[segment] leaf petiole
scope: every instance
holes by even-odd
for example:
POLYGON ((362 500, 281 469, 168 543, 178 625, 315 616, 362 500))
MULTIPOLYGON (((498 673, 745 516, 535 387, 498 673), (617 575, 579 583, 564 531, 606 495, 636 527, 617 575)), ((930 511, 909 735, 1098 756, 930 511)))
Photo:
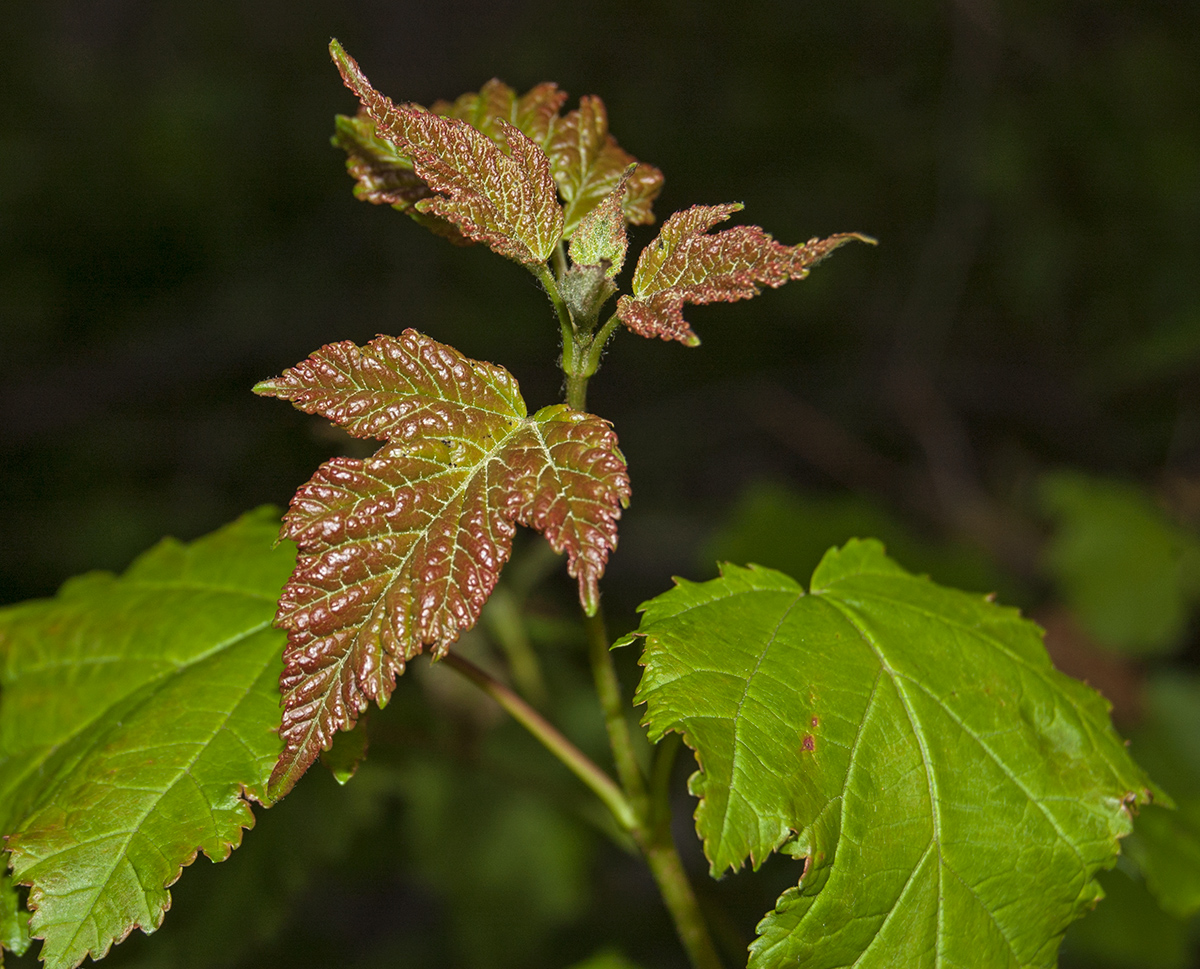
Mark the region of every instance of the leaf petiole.
POLYGON ((611 777, 591 760, 529 704, 511 689, 471 662, 451 652, 440 660, 472 682, 491 697, 566 766, 604 803, 623 830, 633 833, 639 828, 639 819, 629 801, 611 777))

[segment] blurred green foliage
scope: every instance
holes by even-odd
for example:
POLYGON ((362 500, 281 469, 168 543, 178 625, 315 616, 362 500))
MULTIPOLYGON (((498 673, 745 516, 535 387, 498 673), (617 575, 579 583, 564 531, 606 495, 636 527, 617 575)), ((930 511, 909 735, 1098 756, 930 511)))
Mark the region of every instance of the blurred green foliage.
POLYGON ((1045 475, 1040 490, 1043 508, 1056 524, 1046 551, 1046 563, 1064 599, 1099 645, 1135 655, 1170 653, 1181 647, 1191 608, 1200 591, 1200 539, 1171 520, 1142 489, 1126 483, 1086 477, 1072 472, 1045 475))

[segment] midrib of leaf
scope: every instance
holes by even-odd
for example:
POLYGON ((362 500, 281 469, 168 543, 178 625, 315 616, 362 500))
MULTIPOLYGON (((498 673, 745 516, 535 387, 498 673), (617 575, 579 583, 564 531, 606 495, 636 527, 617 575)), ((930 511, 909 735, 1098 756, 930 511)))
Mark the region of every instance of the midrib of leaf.
MULTIPOLYGON (((966 624, 954 618, 934 613, 918 605, 877 593, 871 593, 870 598, 887 603, 895 609, 906 609, 960 630, 997 650, 1035 675, 1049 688, 1054 689, 1051 670, 1031 664, 1028 659, 1009 649, 1004 643, 977 627, 966 624)), ((1092 743, 1093 752, 1102 752, 1104 745, 1098 743, 1091 718, 1073 697, 1065 696, 1092 743)), ((1110 758, 1100 753, 1115 778, 1120 775, 1110 758)), ((864 573, 857 575, 884 575, 885 573, 864 573)), ((930 695, 940 706, 941 701, 930 695)))
MULTIPOLYGON (((818 596, 819 601, 834 607, 858 634, 865 645, 873 652, 880 664, 882 672, 887 675, 904 709, 920 751, 927 783, 933 832, 931 846, 936 846, 938 863, 937 932, 935 966, 942 964, 944 932, 943 877, 942 870, 946 863, 941 848, 941 817, 939 788, 930 756, 924 727, 912 706, 901 681, 906 678, 897 673, 887 660, 882 649, 859 623, 847 607, 834 599, 818 596)), ((900 897, 906 892, 925 856, 914 869, 900 897)), ((874 937, 878 939, 886 924, 886 918, 874 937)), ((898 898, 888 918, 899 904, 898 898)))
MULTIPOLYGON (((903 705, 919 747, 929 789, 932 819, 934 831, 933 840, 938 849, 937 948, 935 965, 941 966, 945 939, 943 869, 948 869, 960 883, 966 884, 959 874, 948 864, 941 851, 941 829, 940 802, 937 783, 929 754, 923 725, 913 709, 901 681, 911 683, 937 705, 939 709, 982 749, 1008 779, 1042 815, 1052 827, 1061 842, 1066 844, 1075 856, 1086 879, 1087 869, 1079 850, 1062 830, 1057 820, 1013 774, 1009 768, 982 739, 948 708, 942 701, 916 680, 895 671, 888 662, 882 648, 858 622, 850 609, 835 598, 817 595, 820 599, 842 614, 876 656, 883 671, 887 673, 903 705)), ((1011 941, 993 915, 968 886, 968 890, 988 916, 1015 959, 1016 954, 1011 941)), ((955 625, 984 642, 990 640, 973 628, 950 620, 955 625)), ((915 607, 909 608, 927 615, 928 611, 915 607)), ((880 596, 895 606, 901 603, 880 596)), ((881 923, 876 939, 884 928, 881 923)))
MULTIPOLYGON (((892 904, 871 941, 855 960, 847 969, 852 969, 860 965, 883 935, 888 924, 899 909, 910 889, 917 880, 917 876, 936 846, 936 839, 932 839, 914 866, 896 899, 892 904)), ((938 849, 937 857, 939 887, 938 908, 938 938, 935 965, 935 969, 942 965, 942 949, 941 945, 942 933, 941 917, 943 908, 941 904, 941 868, 944 862, 938 849)))
MULTIPOLYGON (((150 679, 131 694, 118 702, 126 705, 132 710, 151 701, 169 682, 171 678, 201 664, 218 653, 231 648, 259 632, 270 627, 270 621, 264 621, 227 639, 215 647, 181 665, 173 667, 150 679)), ((43 789, 37 798, 28 805, 27 815, 41 809, 47 802, 60 782, 63 775, 76 766, 105 741, 108 732, 100 731, 72 758, 69 764, 64 764, 57 770, 55 779, 43 789)), ((20 776, 20 782, 37 770, 41 770, 56 752, 67 747, 94 725, 112 713, 115 704, 104 709, 77 729, 67 738, 58 744, 47 745, 44 755, 39 759, 32 760, 20 776)), ((19 783, 10 786, 6 790, 15 790, 19 787, 19 783)), ((71 664, 53 664, 45 669, 52 669, 59 665, 71 664)))
MULTIPOLYGON (((170 783, 160 791, 152 789, 139 789, 157 795, 133 825, 129 827, 103 883, 93 891, 86 915, 80 921, 75 933, 71 936, 69 948, 74 949, 86 922, 94 922, 94 909, 96 902, 108 887, 122 862, 130 865, 143 891, 143 900, 145 905, 145 887, 137 870, 127 856, 127 851, 134 837, 139 834, 141 827, 170 791, 174 790, 185 776, 191 780, 208 806, 214 831, 219 840, 222 836, 217 830, 217 821, 212 812, 212 803, 191 775, 191 769, 226 727, 248 697, 273 658, 269 657, 262 665, 261 669, 245 688, 241 697, 223 716, 218 727, 212 733, 208 740, 200 743, 190 760, 177 771, 170 783)), ((227 648, 233 648, 270 624, 264 623, 229 643, 227 648)), ((165 685, 165 676, 144 699, 143 704, 150 701, 165 685)), ((106 840, 102 837, 71 846, 75 849, 106 840)), ((64 853, 58 852, 47 855, 40 863, 64 853)), ((209 659, 215 652, 210 650, 203 659, 209 659)), ((147 903, 146 912, 154 918, 147 903)), ((199 665, 202 659, 187 666, 199 665)))
MULTIPOLYGON (((509 430, 475 465, 442 506, 439 518, 454 501, 459 499, 473 480, 500 452, 523 425, 537 423, 530 418, 515 418, 516 423, 509 430)), ((340 682, 345 673, 345 667, 350 661, 354 649, 348 649, 336 662, 336 675, 333 682, 340 682)), ((320 717, 312 717, 308 729, 304 734, 304 743, 296 746, 306 748, 320 725, 320 717)), ((404 556, 401 565, 390 571, 400 572, 407 568, 421 541, 416 541, 404 556)), ((484 408, 477 408, 512 421, 515 416, 484 408)), ((372 538, 344 543, 349 546, 371 545, 372 538)), ((468 438, 447 434, 448 438, 474 444, 478 443, 468 438)), ((372 609, 372 617, 383 605, 382 600, 372 609)), ((371 476, 386 488, 391 486, 377 477, 371 476)), ((457 530, 455 536, 455 548, 459 549, 457 530)), ((414 478, 413 481, 425 481, 429 478, 414 478)), ((327 708, 327 702, 322 702, 322 709, 327 708)))

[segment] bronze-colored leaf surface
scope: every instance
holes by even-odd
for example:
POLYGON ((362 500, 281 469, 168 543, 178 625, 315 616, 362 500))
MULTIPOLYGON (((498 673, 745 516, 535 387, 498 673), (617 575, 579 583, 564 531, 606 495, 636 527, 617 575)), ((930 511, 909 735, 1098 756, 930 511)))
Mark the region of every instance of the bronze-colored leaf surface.
POLYGON ((617 521, 630 493, 626 467, 612 429, 603 419, 556 404, 528 417, 515 379, 502 368, 473 360, 410 329, 397 337, 380 336, 362 348, 348 342, 327 346, 279 378, 257 385, 256 392, 289 400, 301 410, 325 416, 356 436, 388 440, 371 459, 331 459, 296 493, 284 522, 284 535, 299 544, 299 562, 281 597, 277 622, 290 633, 282 679, 284 752, 272 778, 272 792, 285 793, 339 730, 352 726, 370 698, 384 704, 406 662, 430 644, 436 657, 477 620, 507 558, 517 523, 541 531, 556 551, 565 551, 584 606, 594 612, 598 599, 597 583, 616 540, 617 521))
POLYGON ((546 147, 552 163, 555 181, 566 204, 563 237, 570 238, 583 217, 615 189, 630 164, 638 165, 630 176, 623 204, 625 217, 632 225, 653 223, 652 203, 661 190, 664 175, 654 166, 642 163, 620 147, 609 131, 606 108, 600 97, 586 96, 580 99, 580 107, 555 122, 546 147))
POLYGON ((346 169, 356 181, 354 192, 356 198, 375 204, 390 205, 436 233, 459 245, 470 245, 472 240, 466 239, 450 221, 417 210, 416 203, 434 195, 423 179, 414 172, 411 159, 399 153, 393 145, 377 136, 373 122, 365 109, 353 117, 338 115, 335 119, 336 130, 331 142, 346 151, 346 169))
POLYGON ((463 119, 435 114, 415 104, 395 104, 372 87, 355 62, 335 40, 329 47, 347 86, 357 94, 374 124, 376 135, 391 145, 397 155, 411 160, 413 170, 434 194, 414 203, 416 211, 452 222, 463 235, 521 263, 533 265, 546 261, 562 235, 563 217, 546 153, 510 122, 497 117, 492 123, 503 138, 504 148, 463 119))
POLYGON ((681 313, 684 303, 730 302, 759 295, 761 283, 776 289, 789 280, 805 278, 811 267, 850 240, 875 243, 870 237, 855 233, 844 233, 794 246, 780 244, 758 226, 738 226, 709 235, 708 230, 744 207, 739 202, 713 206, 698 206, 673 214, 664 224, 658 236, 640 253, 632 284, 634 296, 623 296, 618 303, 618 315, 629 328, 642 336, 676 340, 695 347, 700 341, 681 313))
POLYGON ((513 89, 494 77, 478 91, 460 95, 454 102, 442 101, 435 102, 431 109, 435 114, 457 118, 467 122, 502 146, 507 146, 506 127, 496 123, 499 119, 519 129, 538 145, 544 145, 559 110, 567 96, 566 92, 559 90, 555 84, 547 82, 538 85, 519 98, 513 89))

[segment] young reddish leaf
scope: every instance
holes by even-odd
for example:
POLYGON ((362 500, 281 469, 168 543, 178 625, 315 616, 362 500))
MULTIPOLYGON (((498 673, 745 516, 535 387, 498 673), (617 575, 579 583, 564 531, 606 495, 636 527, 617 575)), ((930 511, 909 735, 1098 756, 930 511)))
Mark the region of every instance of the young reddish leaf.
POLYGON ((417 210, 416 203, 431 197, 433 193, 423 179, 414 172, 411 159, 399 153, 393 145, 377 136, 370 116, 363 110, 354 117, 339 115, 335 118, 336 129, 331 143, 347 152, 346 169, 356 181, 354 192, 356 198, 376 204, 387 204, 409 216, 422 225, 460 245, 470 244, 471 240, 466 239, 450 221, 417 210))
POLYGON ((397 155, 411 160, 414 171, 435 194, 415 202, 416 211, 451 221, 465 237, 484 243, 502 255, 528 265, 545 262, 562 236, 563 216, 546 154, 519 129, 499 117, 493 123, 505 142, 506 150, 464 120, 435 114, 415 104, 396 104, 376 91, 336 40, 329 47, 347 86, 357 94, 374 124, 376 136, 391 144, 397 155))
POLYGON ((612 279, 619 273, 623 265, 628 246, 623 206, 629 180, 637 166, 630 164, 615 188, 594 208, 583 218, 573 235, 569 247, 569 254, 572 262, 581 266, 597 266, 607 263, 606 276, 612 279))
POLYGON ((580 107, 555 122, 547 146, 558 188, 566 204, 563 238, 570 238, 583 217, 612 192, 631 163, 637 166, 630 176, 623 206, 625 217, 631 224, 648 224, 654 221, 651 205, 661 190, 663 179, 661 171, 650 165, 642 163, 621 148, 609 132, 606 110, 601 98, 587 95, 580 100, 580 107))
POLYGON ((634 297, 624 296, 618 302, 618 316, 631 329, 642 336, 676 340, 695 347, 700 341, 681 314, 684 303, 730 302, 759 295, 758 283, 777 288, 789 280, 807 277, 810 268, 851 239, 874 244, 872 238, 856 233, 844 233, 794 246, 780 244, 758 226, 738 226, 710 235, 707 230, 743 208, 739 202, 714 206, 698 206, 673 214, 664 224, 658 236, 640 254, 632 283, 634 297))
POLYGON ((284 752, 272 776, 272 792, 284 794, 339 730, 352 726, 370 698, 384 704, 405 664, 428 643, 438 657, 477 619, 508 557, 516 523, 541 531, 556 551, 567 551, 569 573, 578 579, 581 600, 591 613, 599 603, 597 583, 616 540, 616 523, 630 494, 626 467, 610 425, 601 419, 557 404, 528 417, 515 379, 502 368, 473 360, 411 329, 397 338, 381 336, 361 348, 347 342, 327 346, 279 378, 259 384, 255 392, 288 400, 301 410, 325 416, 356 436, 384 438, 389 442, 367 460, 336 458, 325 463, 294 497, 282 531, 301 548, 297 566, 281 598, 276 622, 290 633, 282 679, 284 752))
POLYGON ((502 120, 519 129, 538 145, 544 145, 559 110, 568 95, 552 83, 542 83, 518 98, 514 90, 494 77, 484 85, 479 92, 463 94, 453 102, 439 101, 434 103, 431 110, 436 114, 464 120, 502 146, 507 146, 505 127, 495 123, 502 120))

